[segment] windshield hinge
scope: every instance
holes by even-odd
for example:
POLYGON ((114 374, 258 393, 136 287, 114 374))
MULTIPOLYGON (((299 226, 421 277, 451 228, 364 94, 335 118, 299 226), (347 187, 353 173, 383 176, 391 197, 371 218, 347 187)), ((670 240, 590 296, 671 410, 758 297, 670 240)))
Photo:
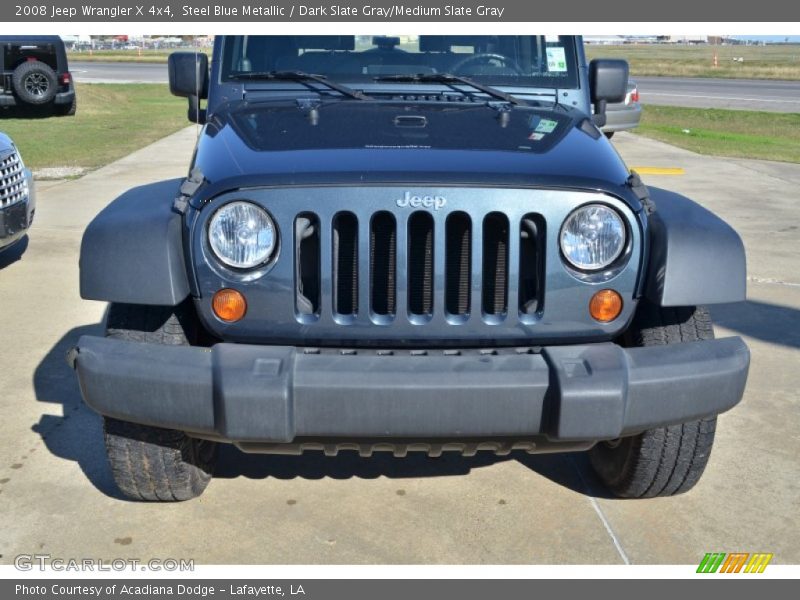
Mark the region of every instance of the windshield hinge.
POLYGON ((202 172, 199 168, 194 168, 186 179, 180 184, 179 195, 174 199, 173 206, 173 210, 179 214, 184 215, 188 206, 189 200, 205 182, 205 178, 202 172))
POLYGON ((654 213, 656 209, 656 205, 650 197, 648 188, 642 181, 639 175, 636 171, 631 171, 626 183, 629 186, 640 201, 648 215, 654 213))

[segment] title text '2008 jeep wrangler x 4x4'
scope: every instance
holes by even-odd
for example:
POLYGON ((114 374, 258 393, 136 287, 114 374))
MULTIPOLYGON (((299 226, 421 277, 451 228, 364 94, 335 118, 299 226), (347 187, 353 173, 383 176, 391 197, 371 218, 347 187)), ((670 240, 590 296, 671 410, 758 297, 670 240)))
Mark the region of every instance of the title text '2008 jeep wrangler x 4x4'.
POLYGON ((402 457, 407 451, 513 452, 588 451, 599 478, 620 497, 648 497, 686 492, 699 480, 710 454, 717 415, 741 401, 750 355, 740 337, 715 340, 706 305, 745 299, 745 258, 741 240, 729 226, 689 199, 641 184, 600 132, 605 106, 626 96, 627 63, 600 59, 587 65, 580 36, 222 36, 216 38, 210 69, 205 54, 176 53, 168 60, 172 92, 189 98, 189 118, 204 124, 187 178, 137 187, 114 201, 87 227, 80 252, 82 297, 109 302, 106 338, 84 336, 70 353, 85 401, 104 417, 106 447, 116 482, 130 498, 177 501, 200 495, 211 476, 218 443, 230 442, 247 452, 287 453, 389 450, 402 457))

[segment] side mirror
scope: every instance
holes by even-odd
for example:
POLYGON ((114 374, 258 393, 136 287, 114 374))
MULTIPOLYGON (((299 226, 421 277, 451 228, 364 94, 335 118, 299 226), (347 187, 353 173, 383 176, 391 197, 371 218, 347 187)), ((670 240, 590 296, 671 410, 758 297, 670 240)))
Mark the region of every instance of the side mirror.
POLYGON ((208 97, 209 76, 208 71, 208 58, 205 53, 197 52, 174 52, 168 56, 168 75, 170 91, 173 95, 187 98, 189 102, 188 117, 190 121, 201 123, 205 122, 205 110, 199 107, 200 100, 208 97))
POLYGON ((627 61, 615 59, 594 59, 589 66, 589 84, 591 101, 594 105, 594 122, 599 128, 606 124, 606 107, 608 102, 616 103, 624 101, 627 91, 629 69, 627 61))

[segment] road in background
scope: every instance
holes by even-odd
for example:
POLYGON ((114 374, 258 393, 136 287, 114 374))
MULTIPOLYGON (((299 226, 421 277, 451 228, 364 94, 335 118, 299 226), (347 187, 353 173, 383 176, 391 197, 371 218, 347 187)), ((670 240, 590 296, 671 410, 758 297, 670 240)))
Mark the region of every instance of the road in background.
MULTIPOLYGON (((704 108, 743 109, 776 112, 800 112, 800 81, 682 78, 634 77, 639 87, 642 104, 651 104, 704 108)), ((167 83, 167 68, 165 63, 83 62, 73 61, 70 65, 75 80, 82 83, 167 83)))
POLYGON ((775 112, 800 112, 800 81, 758 80, 649 77, 634 77, 639 89, 642 104, 650 104, 702 108, 740 109, 775 112))
POLYGON ((168 83, 167 63, 108 62, 88 62, 70 61, 69 66, 75 81, 81 83, 168 83))

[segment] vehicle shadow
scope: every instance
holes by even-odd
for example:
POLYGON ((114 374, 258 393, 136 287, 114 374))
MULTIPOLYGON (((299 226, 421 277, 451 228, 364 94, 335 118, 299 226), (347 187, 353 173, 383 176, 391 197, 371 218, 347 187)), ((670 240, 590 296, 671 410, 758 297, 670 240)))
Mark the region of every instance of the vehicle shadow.
POLYGON ((21 259, 28 247, 29 239, 27 235, 25 235, 19 240, 7 248, 0 250, 0 270, 5 268, 21 259))
POLYGON ((751 300, 732 304, 714 305, 710 307, 711 316, 714 323, 748 337, 771 343, 793 348, 800 348, 800 310, 791 307, 751 300))
POLYGON ((332 458, 319 451, 306 452, 303 456, 293 456, 249 454, 227 444, 222 447, 215 472, 215 478, 234 478, 242 476, 253 479, 266 479, 271 478, 283 480, 300 479, 316 480, 328 478, 341 480, 350 478, 369 479, 384 477, 395 479, 468 475, 473 470, 513 460, 548 480, 583 495, 605 498, 613 498, 604 489, 591 470, 586 453, 529 454, 522 451, 516 451, 506 456, 497 456, 488 452, 481 452, 471 457, 466 457, 454 452, 445 452, 440 457, 432 458, 420 452, 410 452, 405 458, 397 458, 388 452, 376 452, 369 458, 361 457, 354 451, 344 451, 332 458))
POLYGON ((49 106, 35 107, 36 106, 15 107, 8 107, 0 110, 0 118, 35 120, 44 119, 57 116, 53 108, 49 106))
POLYGON ((453 452, 445 452, 440 457, 432 458, 421 452, 409 452, 406 457, 396 458, 389 452, 376 452, 369 458, 359 456, 356 451, 342 451, 336 457, 327 456, 320 451, 309 451, 300 456, 295 456, 245 453, 231 445, 225 444, 221 449, 215 473, 216 478, 234 478, 242 476, 252 479, 266 479, 271 478, 284 480, 299 479, 315 480, 328 478, 333 479, 372 479, 383 477, 403 479, 408 478, 468 475, 473 468, 485 467, 508 460, 511 456, 500 457, 490 453, 479 453, 471 457, 465 457, 453 452))
POLYGON ((107 496, 124 499, 115 486, 106 458, 103 441, 101 418, 83 403, 75 374, 66 361, 67 351, 74 346, 82 335, 102 335, 104 327, 100 323, 74 328, 62 337, 50 350, 34 371, 33 382, 37 402, 61 405, 61 415, 47 414, 53 411, 48 407, 37 423, 32 426, 32 430, 40 435, 47 449, 57 457, 76 462, 92 485, 107 496))

